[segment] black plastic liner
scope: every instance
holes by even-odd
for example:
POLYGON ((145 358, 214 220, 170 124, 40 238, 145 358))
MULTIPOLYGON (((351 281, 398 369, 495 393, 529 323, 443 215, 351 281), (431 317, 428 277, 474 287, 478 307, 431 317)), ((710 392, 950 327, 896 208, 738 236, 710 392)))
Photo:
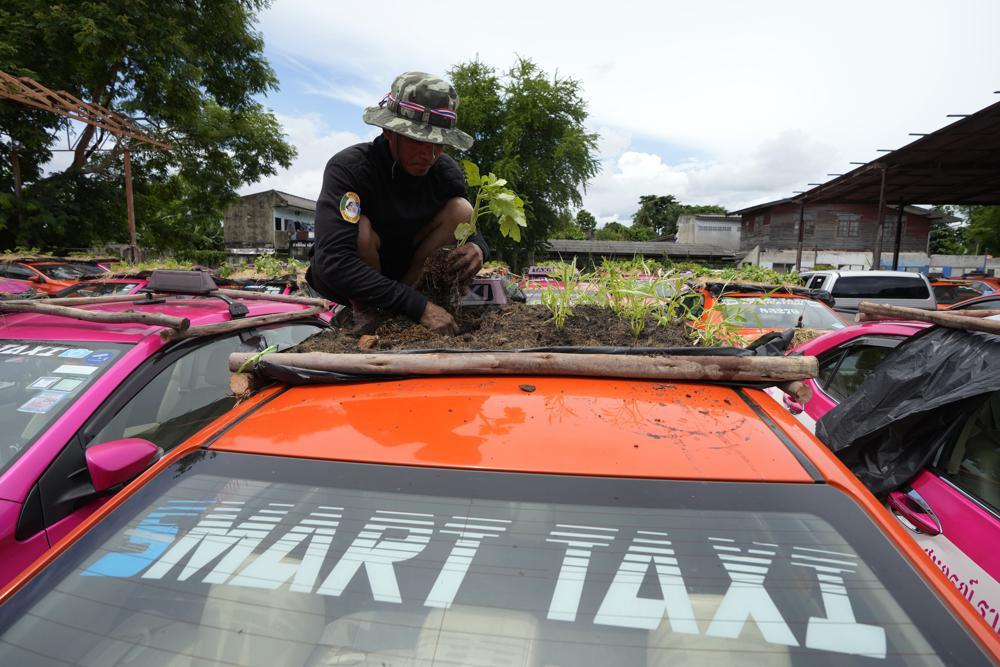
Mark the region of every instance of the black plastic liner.
POLYGON ((817 424, 816 434, 876 496, 882 497, 904 485, 926 465, 940 446, 954 438, 971 413, 993 392, 1000 390, 1000 336, 987 333, 934 327, 919 333, 893 350, 849 398, 822 417, 817 424))

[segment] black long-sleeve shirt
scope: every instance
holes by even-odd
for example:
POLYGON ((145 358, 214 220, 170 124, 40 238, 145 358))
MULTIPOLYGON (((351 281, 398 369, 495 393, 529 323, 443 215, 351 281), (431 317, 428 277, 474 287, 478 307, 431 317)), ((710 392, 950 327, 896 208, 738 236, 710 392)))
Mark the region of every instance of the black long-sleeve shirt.
MULTIPOLYGON (((341 304, 351 300, 397 312, 419 322, 427 302, 426 297, 411 287, 399 282, 411 264, 415 247, 414 237, 453 197, 466 197, 466 181, 460 166, 448 155, 440 155, 426 176, 413 177, 393 162, 387 141, 381 135, 372 142, 354 145, 337 153, 327 163, 316 211, 316 236, 309 280, 319 293, 341 304), (366 216, 381 240, 380 251, 381 273, 375 271, 360 259, 357 252, 358 220, 360 215, 366 216)), ((488 256, 488 248, 479 233, 471 241, 482 247, 484 258, 488 256)))

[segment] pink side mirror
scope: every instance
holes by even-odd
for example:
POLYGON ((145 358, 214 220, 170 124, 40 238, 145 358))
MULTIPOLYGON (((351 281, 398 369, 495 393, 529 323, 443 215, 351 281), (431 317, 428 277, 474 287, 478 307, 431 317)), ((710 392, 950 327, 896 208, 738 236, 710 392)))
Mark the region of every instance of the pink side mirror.
POLYGON ((804 408, 802 404, 796 401, 791 397, 786 394, 783 396, 783 400, 784 404, 791 414, 797 415, 803 412, 804 408))
POLYGON ((102 443, 89 447, 85 451, 86 463, 95 491, 101 492, 129 480, 137 475, 158 459, 162 452, 155 444, 140 438, 129 438, 102 443))

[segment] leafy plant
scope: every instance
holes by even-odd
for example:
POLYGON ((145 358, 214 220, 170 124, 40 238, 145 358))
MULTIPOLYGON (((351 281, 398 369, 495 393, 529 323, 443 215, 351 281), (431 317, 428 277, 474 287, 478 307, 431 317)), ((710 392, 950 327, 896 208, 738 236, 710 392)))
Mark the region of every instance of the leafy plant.
POLYGON ((557 275, 555 277, 561 283, 557 285, 551 285, 544 288, 541 294, 541 302, 552 314, 552 319, 557 331, 562 331, 569 316, 573 315, 573 304, 580 299, 575 293, 580 282, 579 274, 576 267, 575 257, 571 264, 561 263, 555 265, 557 275))
POLYGON ((482 176, 477 166, 469 160, 463 160, 462 164, 470 187, 478 188, 470 221, 459 225, 454 233, 459 245, 465 244, 471 236, 475 234, 480 215, 487 211, 497 219, 501 235, 517 241, 521 241, 521 228, 527 226, 523 200, 506 186, 508 182, 492 173, 482 176))

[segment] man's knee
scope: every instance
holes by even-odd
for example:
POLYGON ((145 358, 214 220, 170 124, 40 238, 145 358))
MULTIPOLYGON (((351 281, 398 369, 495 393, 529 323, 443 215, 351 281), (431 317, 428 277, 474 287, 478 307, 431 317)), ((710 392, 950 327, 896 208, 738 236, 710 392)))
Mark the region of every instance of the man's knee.
POLYGON ((470 222, 473 209, 471 204, 465 197, 452 197, 445 205, 434 218, 435 226, 445 226, 453 231, 457 228, 459 224, 470 222))

